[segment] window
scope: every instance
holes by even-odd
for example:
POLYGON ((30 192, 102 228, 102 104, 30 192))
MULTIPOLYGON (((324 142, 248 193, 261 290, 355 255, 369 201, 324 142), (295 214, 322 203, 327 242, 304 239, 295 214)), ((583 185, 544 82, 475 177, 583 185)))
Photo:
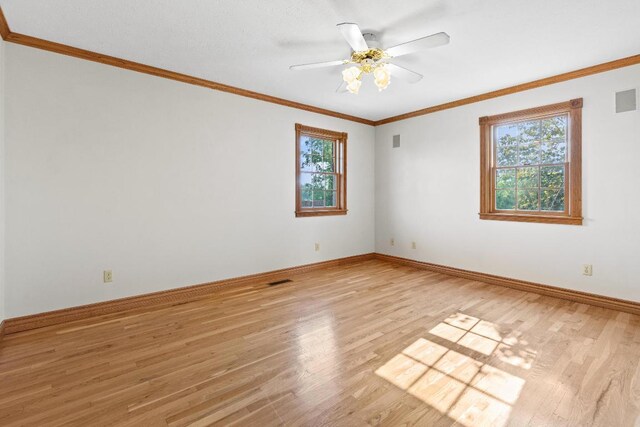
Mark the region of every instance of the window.
POLYGON ((582 99, 575 99, 567 102, 494 116, 480 118, 481 142, 481 196, 480 219, 582 225, 581 196, 581 119, 582 99))
POLYGON ((296 216, 344 215, 347 211, 346 206, 346 153, 347 134, 310 127, 296 124, 296 216))

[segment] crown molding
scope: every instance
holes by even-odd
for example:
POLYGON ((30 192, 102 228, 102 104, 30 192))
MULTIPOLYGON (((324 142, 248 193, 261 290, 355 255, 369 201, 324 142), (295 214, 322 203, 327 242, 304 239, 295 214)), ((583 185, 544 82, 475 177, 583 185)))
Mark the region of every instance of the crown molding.
POLYGON ((533 81, 470 97, 422 109, 375 121, 375 126, 383 125, 389 123, 429 114, 440 111, 454 108, 494 98, 562 82, 608 71, 633 65, 640 64, 640 54, 632 56, 560 74, 533 81))
POLYGON ((0 36, 1 36, 3 40, 7 40, 7 38, 11 32, 8 24, 4 15, 2 8, 0 6, 0 36))
POLYGON ((288 107, 373 126, 375 121, 358 117, 273 96, 236 87, 208 80, 147 65, 62 44, 14 32, 10 30, 4 15, 0 8, 0 33, 5 41, 35 48, 108 65, 181 82, 263 101, 288 107))
POLYGON ((640 54, 603 63, 517 85, 421 109, 378 120, 371 120, 260 93, 208 80, 163 69, 58 43, 18 33, 12 32, 0 6, 0 34, 5 41, 91 61, 186 83, 233 94, 324 115, 373 126, 377 126, 437 112, 545 86, 630 66, 640 64, 640 54))

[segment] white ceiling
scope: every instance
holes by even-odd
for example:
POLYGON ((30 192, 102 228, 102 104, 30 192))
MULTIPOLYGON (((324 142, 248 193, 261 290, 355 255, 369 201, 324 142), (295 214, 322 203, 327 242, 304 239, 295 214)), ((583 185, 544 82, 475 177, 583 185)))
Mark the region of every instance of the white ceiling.
POLYGON ((332 0, 303 1, 288 0, 0 0, 1 5, 12 31, 142 63, 369 119, 375 120, 640 53, 640 0, 446 0, 362 1, 332 0), (386 91, 379 93, 371 81, 365 81, 359 96, 334 92, 341 80, 340 68, 292 72, 288 65, 346 58, 350 50, 334 25, 344 21, 358 23, 362 29, 377 33, 379 41, 386 47, 441 31, 451 35, 451 45, 396 59, 398 64, 424 74, 425 78, 414 86, 395 79, 386 91))

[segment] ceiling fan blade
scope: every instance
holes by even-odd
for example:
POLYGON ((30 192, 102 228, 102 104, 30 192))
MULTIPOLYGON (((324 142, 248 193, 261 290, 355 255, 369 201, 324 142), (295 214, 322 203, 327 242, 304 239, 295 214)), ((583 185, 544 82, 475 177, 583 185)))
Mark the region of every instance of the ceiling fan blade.
POLYGON ((335 66, 343 65, 349 61, 345 60, 337 60, 335 61, 331 61, 315 63, 305 64, 293 65, 288 68, 291 70, 305 70, 319 68, 335 66))
POLYGON ((336 90, 336 93, 344 93, 348 92, 347 87, 347 83, 344 81, 343 80, 336 90))
POLYGON ((451 41, 449 35, 443 32, 442 32, 414 40, 385 49, 386 54, 392 57, 396 57, 413 53, 422 50, 440 46, 448 44, 451 41))
POLYGON ((395 64, 386 64, 387 68, 393 77, 397 77, 410 83, 416 83, 424 77, 422 75, 395 64))
POLYGON ((361 31, 358 25, 354 23, 342 23, 336 25, 345 39, 352 49, 357 52, 362 51, 366 51, 369 49, 366 41, 363 36, 361 31))

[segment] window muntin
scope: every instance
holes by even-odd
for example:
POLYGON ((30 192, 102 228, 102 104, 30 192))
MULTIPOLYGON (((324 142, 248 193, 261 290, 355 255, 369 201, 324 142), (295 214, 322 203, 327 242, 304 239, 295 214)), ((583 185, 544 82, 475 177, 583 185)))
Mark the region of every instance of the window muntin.
POLYGON ((296 124, 296 163, 296 216, 333 215, 346 214, 346 134, 296 124))

